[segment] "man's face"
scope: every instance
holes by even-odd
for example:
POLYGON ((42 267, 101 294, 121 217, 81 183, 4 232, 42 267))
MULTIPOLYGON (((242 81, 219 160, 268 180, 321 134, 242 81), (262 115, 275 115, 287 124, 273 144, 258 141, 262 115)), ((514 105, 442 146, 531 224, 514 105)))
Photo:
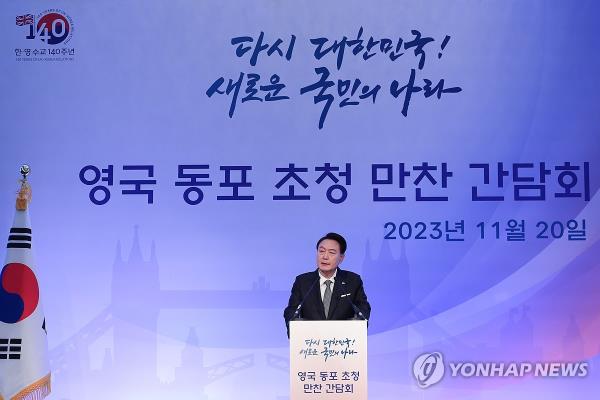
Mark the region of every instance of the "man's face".
POLYGON ((320 272, 326 277, 330 277, 344 258, 344 255, 340 253, 340 247, 337 241, 329 239, 325 239, 320 242, 317 249, 317 265, 320 272))

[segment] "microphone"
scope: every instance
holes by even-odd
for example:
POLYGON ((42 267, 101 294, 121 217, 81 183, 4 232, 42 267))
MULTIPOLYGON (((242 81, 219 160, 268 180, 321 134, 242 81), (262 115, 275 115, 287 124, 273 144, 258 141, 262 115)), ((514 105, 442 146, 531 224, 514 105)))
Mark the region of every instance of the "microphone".
POLYGON ((316 283, 320 281, 320 277, 318 277, 313 283, 309 289, 309 290, 305 295, 302 300, 297 307, 294 313, 291 318, 286 321, 287 322, 288 322, 295 319, 299 316, 301 308, 316 284, 316 283))
POLYGON ((360 309, 351 301, 350 302, 350 303, 356 314, 363 320, 368 321, 366 317, 365 317, 360 309))
POLYGON ((357 315, 363 320, 368 321, 367 319, 362 312, 350 299, 350 293, 339 296, 341 297, 339 298, 347 298, 348 301, 352 307, 355 313, 355 315, 357 315))

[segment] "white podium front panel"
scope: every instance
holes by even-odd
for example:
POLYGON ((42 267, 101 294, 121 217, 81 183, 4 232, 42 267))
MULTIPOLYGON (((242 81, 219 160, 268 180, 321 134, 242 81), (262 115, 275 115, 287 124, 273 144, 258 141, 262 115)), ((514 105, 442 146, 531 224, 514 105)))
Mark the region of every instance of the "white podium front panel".
POLYGON ((303 400, 307 399, 322 400, 354 399, 367 400, 367 325, 366 321, 290 321, 290 390, 291 400, 303 400))

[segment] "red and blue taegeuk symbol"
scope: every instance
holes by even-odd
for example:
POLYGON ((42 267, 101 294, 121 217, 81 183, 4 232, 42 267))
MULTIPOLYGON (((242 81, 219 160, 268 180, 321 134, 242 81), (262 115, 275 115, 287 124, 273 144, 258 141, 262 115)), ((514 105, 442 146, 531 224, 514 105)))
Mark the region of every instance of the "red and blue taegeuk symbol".
POLYGON ((22 321, 31 315, 37 307, 39 300, 39 288, 37 280, 34 273, 27 265, 20 263, 9 263, 4 266, 0 275, 0 321, 9 324, 16 323, 22 321))

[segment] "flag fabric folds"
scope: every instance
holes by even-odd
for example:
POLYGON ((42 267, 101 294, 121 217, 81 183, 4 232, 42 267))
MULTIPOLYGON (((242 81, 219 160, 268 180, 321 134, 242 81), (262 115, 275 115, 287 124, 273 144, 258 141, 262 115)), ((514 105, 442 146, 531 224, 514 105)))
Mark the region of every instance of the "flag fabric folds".
POLYGON ((38 400, 47 396, 51 389, 51 377, 48 357, 45 319, 41 303, 39 286, 35 271, 35 265, 32 255, 32 232, 27 207, 28 202, 23 193, 24 189, 28 194, 28 184, 23 180, 13 224, 10 230, 6 247, 6 258, 0 274, 0 400, 38 400))

